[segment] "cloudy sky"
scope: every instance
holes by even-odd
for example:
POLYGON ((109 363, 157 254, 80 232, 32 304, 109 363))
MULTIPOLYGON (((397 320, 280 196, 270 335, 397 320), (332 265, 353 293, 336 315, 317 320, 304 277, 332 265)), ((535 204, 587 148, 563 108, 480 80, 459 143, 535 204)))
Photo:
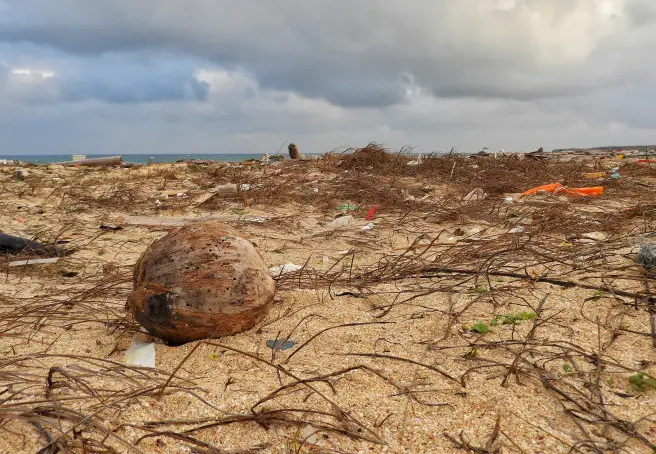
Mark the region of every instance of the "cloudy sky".
POLYGON ((485 146, 515 151, 577 146, 656 143, 656 1, 652 0, 387 0, 0 0, 0 154, 79 153, 270 153, 292 140, 304 152, 324 152, 340 146, 361 146, 373 140, 395 148, 408 144, 423 152, 446 150, 477 151, 485 146))

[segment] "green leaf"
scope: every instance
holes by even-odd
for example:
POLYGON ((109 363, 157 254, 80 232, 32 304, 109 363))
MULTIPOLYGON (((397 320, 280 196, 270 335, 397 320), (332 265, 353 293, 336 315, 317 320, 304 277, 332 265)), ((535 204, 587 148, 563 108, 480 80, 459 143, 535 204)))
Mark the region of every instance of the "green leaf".
POLYGON ((656 389, 656 379, 651 378, 647 375, 640 373, 636 373, 638 374, 631 375, 628 380, 634 390, 639 391, 643 391, 648 388, 656 389))
POLYGON ((538 315, 534 312, 521 312, 521 313, 505 315, 497 315, 491 323, 492 325, 497 326, 501 321, 501 324, 508 325, 515 324, 520 321, 527 320, 535 319, 538 315))
POLYGON ((488 291, 487 287, 482 286, 478 286, 470 289, 470 293, 477 293, 481 294, 483 293, 487 293, 488 291))
POLYGON ((564 372, 568 373, 572 373, 573 371, 573 369, 569 364, 565 363, 562 367, 564 371, 564 372))
POLYGON ((593 294, 592 299, 599 299, 607 296, 608 295, 606 292, 602 291, 595 291, 593 294))
POLYGON ((489 332, 489 327, 485 323, 479 322, 471 326, 471 330, 480 334, 485 334, 489 332))

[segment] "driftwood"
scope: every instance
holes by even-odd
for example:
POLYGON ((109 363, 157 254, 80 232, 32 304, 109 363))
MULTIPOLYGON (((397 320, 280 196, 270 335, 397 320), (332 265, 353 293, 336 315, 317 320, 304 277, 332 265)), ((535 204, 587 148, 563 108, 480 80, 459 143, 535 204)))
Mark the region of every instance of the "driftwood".
POLYGON ((126 225, 139 226, 149 228, 158 228, 166 230, 178 228, 191 223, 208 221, 231 222, 255 222, 262 223, 271 217, 264 217, 248 215, 220 215, 218 216, 211 216, 199 218, 161 218, 146 216, 123 216, 116 219, 116 225, 126 225))
POLYGON ((68 166, 107 166, 122 165, 122 156, 113 156, 111 157, 91 158, 82 160, 54 163, 52 164, 56 164, 68 166))

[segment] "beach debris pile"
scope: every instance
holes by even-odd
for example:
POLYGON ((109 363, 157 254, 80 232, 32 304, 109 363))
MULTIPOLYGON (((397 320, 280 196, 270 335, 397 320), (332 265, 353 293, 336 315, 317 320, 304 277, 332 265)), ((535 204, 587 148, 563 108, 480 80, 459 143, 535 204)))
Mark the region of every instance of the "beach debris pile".
POLYGON ((180 344, 196 340, 231 335, 250 329, 264 317, 275 294, 275 285, 262 258, 250 241, 242 234, 228 225, 213 221, 188 224, 173 231, 149 246, 136 263, 133 275, 133 290, 126 305, 137 321, 150 333, 172 344, 180 344))

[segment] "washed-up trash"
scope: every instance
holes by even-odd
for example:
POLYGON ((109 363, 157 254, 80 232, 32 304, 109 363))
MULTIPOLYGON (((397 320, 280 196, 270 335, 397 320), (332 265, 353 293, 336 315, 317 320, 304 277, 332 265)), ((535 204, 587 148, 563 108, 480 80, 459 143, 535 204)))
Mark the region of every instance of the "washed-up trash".
POLYGON ((656 164, 656 160, 648 159, 640 159, 636 161, 637 164, 642 166, 644 164, 656 164))
POLYGON ((48 245, 18 237, 6 234, 0 232, 0 253, 9 253, 14 254, 22 252, 34 253, 40 255, 62 256, 65 252, 65 250, 54 245, 48 245))
POLYGON ((123 228, 119 226, 111 225, 101 225, 98 227, 102 230, 111 231, 115 231, 122 230, 123 228))
POLYGON ((133 288, 126 305, 135 318, 148 332, 173 344, 179 344, 207 338, 213 338, 236 334, 250 329, 265 317, 275 294, 275 282, 269 274, 263 259, 253 245, 243 234, 226 224, 212 221, 189 224, 177 229, 151 244, 135 264, 133 288))
POLYGON ((49 264, 56 263, 59 259, 59 257, 53 257, 55 258, 34 259, 30 259, 14 261, 9 262, 8 265, 10 267, 14 267, 30 265, 43 264, 49 264))
POLYGON ((377 207, 376 205, 372 205, 372 206, 369 210, 365 218, 365 220, 369 221, 372 219, 377 207))
POLYGON ((213 197, 218 194, 235 194, 238 192, 238 188, 237 184, 230 183, 216 186, 208 191, 208 192, 199 196, 194 202, 197 206, 207 201, 213 197))
POLYGON ((651 270, 656 268, 656 244, 642 244, 639 251, 635 261, 646 269, 651 270))
POLYGON ((239 190, 242 191, 249 191, 251 188, 250 184, 240 184, 239 186, 239 190))
POLYGON ((328 227, 332 228, 336 228, 345 226, 349 224, 354 221, 354 217, 349 215, 347 216, 342 216, 335 219, 327 225, 328 227))
POLYGON ((169 198, 168 194, 163 193, 156 196, 156 200, 160 201, 164 201, 168 199, 169 198))
POLYGON ((155 368, 155 348, 152 336, 142 332, 139 333, 135 334, 130 345, 125 354, 125 360, 126 364, 139 367, 144 367, 155 368))
POLYGON ((588 232, 590 233, 585 233, 581 235, 581 238, 595 241, 599 242, 604 241, 608 238, 607 234, 603 232, 588 232))
POLYGON ((583 197, 598 196, 603 194, 604 187, 590 187, 586 188, 565 188, 561 191, 557 191, 556 193, 564 193, 568 196, 577 197, 583 197))
POLYGON ((591 173, 585 173, 584 176, 585 179, 594 179, 603 178, 605 174, 604 172, 595 172, 591 173))
POLYGON ((338 211, 344 212, 353 211, 354 211, 358 209, 359 208, 355 205, 349 204, 341 204, 337 207, 338 211))
POLYGON ((295 342, 291 340, 275 339, 277 340, 267 340, 266 345, 271 349, 275 351, 286 350, 291 349, 295 344, 295 342))
POLYGON ((142 331, 135 334, 132 339, 131 344, 125 353, 125 362, 127 364, 139 367, 146 367, 155 368, 155 357, 154 338, 142 329, 142 331))
POLYGON ((466 203, 473 202, 471 201, 481 200, 487 197, 487 195, 482 188, 476 188, 471 191, 463 198, 463 202, 466 203))
POLYGON ((238 189, 237 185, 233 183, 229 183, 231 184, 225 184, 216 186, 210 190, 210 192, 219 194, 224 193, 236 193, 238 189))
POLYGON ((503 200, 504 203, 510 204, 514 203, 514 201, 513 197, 511 197, 507 196, 509 197, 504 197, 503 200))
POLYGON ((509 230, 509 233, 521 233, 525 231, 524 227, 520 226, 516 227, 515 227, 509 230))
POLYGON ((372 222, 369 223, 361 228, 361 230, 366 231, 372 230, 375 226, 376 225, 372 222))
POLYGON ((293 263, 288 263, 279 266, 269 267, 269 274, 274 277, 298 271, 304 268, 303 266, 297 265, 293 263))
POLYGON ((28 172, 24 169, 17 169, 14 174, 14 175, 13 179, 16 181, 23 181, 26 176, 28 176, 28 172))
POLYGON ((334 295, 338 297, 341 296, 350 296, 356 298, 364 298, 364 296, 363 294, 359 292, 349 291, 345 291, 343 292, 337 293, 334 295))
POLYGON ((299 437, 302 444, 317 445, 319 444, 321 440, 318 435, 319 434, 319 430, 308 424, 301 430, 300 437, 299 437))
POLYGON ((520 195, 520 199, 526 196, 535 194, 542 191, 547 192, 553 193, 557 190, 563 188, 562 184, 557 183, 549 184, 536 187, 524 192, 520 195))
POLYGON ((613 173, 612 175, 611 173, 611 178, 614 179, 619 179, 621 178, 621 174, 619 173, 613 173))
POLYGON ((572 188, 569 188, 558 183, 554 183, 536 187, 524 192, 520 194, 520 198, 530 195, 532 195, 542 191, 557 194, 562 194, 574 197, 582 197, 595 196, 603 194, 603 187, 572 188))

